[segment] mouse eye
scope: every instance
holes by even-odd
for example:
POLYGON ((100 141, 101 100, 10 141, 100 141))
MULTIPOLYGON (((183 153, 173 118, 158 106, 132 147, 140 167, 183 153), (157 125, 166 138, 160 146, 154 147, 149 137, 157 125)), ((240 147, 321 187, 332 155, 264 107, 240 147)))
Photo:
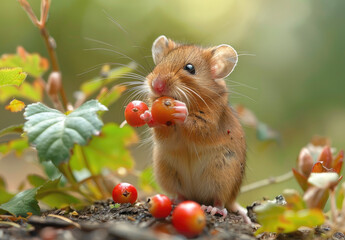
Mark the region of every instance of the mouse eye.
POLYGON ((195 69, 193 65, 189 63, 184 66, 184 70, 188 71, 190 74, 194 75, 195 73, 195 69))

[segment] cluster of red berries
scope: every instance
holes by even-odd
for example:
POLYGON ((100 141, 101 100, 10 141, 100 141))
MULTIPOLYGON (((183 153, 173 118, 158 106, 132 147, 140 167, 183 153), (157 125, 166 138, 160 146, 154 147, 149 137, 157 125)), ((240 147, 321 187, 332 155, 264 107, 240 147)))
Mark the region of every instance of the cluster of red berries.
MULTIPOLYGON (((205 226, 206 222, 205 214, 198 203, 191 201, 185 201, 177 205, 178 206, 173 210, 172 217, 172 223, 176 230, 180 233, 188 237, 192 237, 196 236, 201 233, 205 226)), ((172 203, 170 199, 166 196, 162 194, 158 194, 148 199, 148 209, 151 214, 156 218, 160 219, 169 216, 172 210, 172 203)), ((129 203, 133 204, 137 199, 138 194, 136 188, 132 185, 128 183, 120 183, 114 187, 112 194, 113 199, 115 203, 129 203)))
MULTIPOLYGON (((174 124, 174 118, 173 114, 175 113, 174 106, 175 106, 175 102, 173 98, 163 96, 159 98, 153 102, 151 110, 152 117, 156 123, 161 124, 168 124, 166 123, 174 124)), ((129 103, 125 110, 125 118, 128 124, 133 127, 138 127, 142 126, 146 124, 145 120, 140 116, 150 109, 148 107, 143 101, 136 100, 129 103)))

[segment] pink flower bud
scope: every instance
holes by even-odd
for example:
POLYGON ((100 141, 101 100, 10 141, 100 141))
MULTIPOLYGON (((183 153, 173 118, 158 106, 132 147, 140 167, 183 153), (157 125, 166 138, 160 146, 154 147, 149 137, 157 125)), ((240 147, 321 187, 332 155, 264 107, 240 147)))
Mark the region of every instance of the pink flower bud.
POLYGON ((300 152, 298 159, 298 169, 304 176, 308 177, 310 174, 311 173, 314 162, 312 157, 308 149, 306 148, 302 148, 302 149, 300 152))

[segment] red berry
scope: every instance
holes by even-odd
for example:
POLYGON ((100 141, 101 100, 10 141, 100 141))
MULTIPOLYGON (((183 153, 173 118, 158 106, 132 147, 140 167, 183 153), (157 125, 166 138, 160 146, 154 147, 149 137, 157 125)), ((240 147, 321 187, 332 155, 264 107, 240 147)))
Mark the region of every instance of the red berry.
POLYGON ((129 203, 133 204, 137 199, 137 192, 136 188, 132 185, 128 183, 118 183, 114 188, 112 192, 112 196, 115 203, 129 203))
POLYGON ((137 127, 139 127, 145 125, 146 122, 142 119, 141 120, 140 115, 144 113, 147 109, 148 111, 148 107, 144 102, 140 101, 131 101, 127 106, 125 110, 125 118, 127 122, 130 126, 137 127))
POLYGON ((165 218, 170 215, 170 213, 172 209, 172 204, 169 198, 166 196, 162 194, 157 194, 150 199, 149 203, 149 207, 148 209, 151 214, 156 218, 165 218))
POLYGON ((174 108, 174 105, 175 101, 173 98, 169 97, 160 97, 153 102, 151 111, 152 117, 153 118, 155 122, 162 124, 170 125, 174 124, 174 118, 173 114, 176 112, 174 108))
POLYGON ((172 221, 173 225, 178 232, 188 237, 194 237, 201 233, 204 228, 206 224, 206 219, 204 211, 202 210, 200 205, 197 203, 193 201, 185 201, 181 203, 174 209, 174 210, 172 214, 172 221))

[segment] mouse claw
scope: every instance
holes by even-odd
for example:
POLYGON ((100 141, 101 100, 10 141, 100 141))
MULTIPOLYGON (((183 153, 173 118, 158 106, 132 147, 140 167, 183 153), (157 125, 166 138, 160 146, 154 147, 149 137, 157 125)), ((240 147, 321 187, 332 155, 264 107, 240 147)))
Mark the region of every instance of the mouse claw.
POLYGON ((175 99, 174 105, 174 109, 175 113, 173 114, 174 118, 174 122, 180 124, 184 123, 186 121, 188 114, 188 110, 186 104, 180 101, 176 100, 175 99))
POLYGON ((216 207, 211 206, 207 206, 203 205, 202 204, 201 209, 204 211, 211 214, 213 217, 216 213, 217 214, 221 215, 224 220, 228 213, 228 212, 226 208, 222 209, 222 210, 216 207))
POLYGON ((146 110, 143 114, 139 115, 141 116, 139 117, 147 123, 149 123, 152 119, 152 115, 150 111, 146 110))

